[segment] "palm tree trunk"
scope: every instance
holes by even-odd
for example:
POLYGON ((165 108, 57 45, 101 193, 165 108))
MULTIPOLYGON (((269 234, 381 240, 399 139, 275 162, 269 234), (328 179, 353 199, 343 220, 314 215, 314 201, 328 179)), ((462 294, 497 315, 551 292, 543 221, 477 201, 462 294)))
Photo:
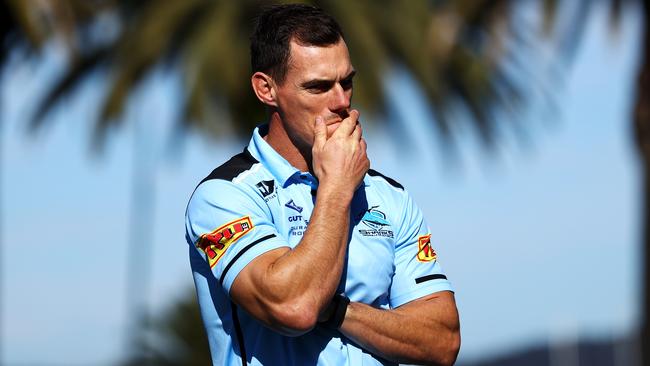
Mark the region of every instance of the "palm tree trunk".
POLYGON ((639 68, 637 91, 637 97, 634 112, 634 120, 635 136, 641 159, 642 167, 644 196, 643 229, 643 300, 641 332, 641 357, 643 366, 650 366, 650 245, 650 39, 648 23, 650 19, 650 0, 643 0, 641 4, 644 16, 642 53, 639 68))
MULTIPOLYGON (((5 306, 4 305, 6 300, 5 295, 2 290, 4 286, 4 260, 3 251, 4 247, 3 234, 3 226, 2 205, 4 202, 0 199, 0 332, 4 324, 3 322, 5 306)), ((2 140, 4 136, 4 130, 6 127, 3 118, 3 111, 2 98, 0 98, 0 173, 3 172, 3 166, 2 161, 4 154, 2 140)), ((5 72, 4 67, 6 60, 6 56, 0 56, 0 86, 2 86, 3 77, 5 72)), ((3 364, 3 358, 4 344, 0 336, 0 364, 3 364)), ((2 196, 3 190, 3 186, 0 184, 0 197, 2 196)), ((0 174, 0 183, 2 180, 3 176, 0 174)), ((2 91, 0 87, 0 94, 2 91)), ((2 40, 1 36, 0 40, 2 40)))
POLYGON ((127 325, 125 329, 126 352, 127 358, 143 353, 138 342, 138 337, 142 334, 146 334, 150 320, 149 305, 151 285, 151 261, 153 246, 152 237, 154 230, 154 211, 156 183, 154 177, 155 171, 152 142, 147 129, 150 116, 140 102, 133 119, 134 130, 133 165, 131 195, 131 208, 129 224, 130 228, 127 253, 126 294, 127 325))

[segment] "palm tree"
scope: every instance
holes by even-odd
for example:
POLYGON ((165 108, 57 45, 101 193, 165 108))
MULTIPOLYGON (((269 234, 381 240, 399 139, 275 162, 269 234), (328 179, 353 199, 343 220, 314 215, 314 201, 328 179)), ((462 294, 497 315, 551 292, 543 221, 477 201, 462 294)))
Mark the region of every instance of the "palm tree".
POLYGON ((642 221, 643 229, 643 272, 643 304, 641 337, 642 361, 644 366, 650 365, 650 35, 648 23, 650 19, 650 0, 642 0, 639 5, 644 17, 642 49, 637 79, 637 88, 633 119, 636 141, 642 164, 643 179, 644 209, 642 221))
POLYGON ((148 364, 160 366, 201 366, 211 364, 210 352, 201 317, 193 289, 189 289, 188 294, 162 314, 143 325, 136 339, 136 347, 138 351, 132 354, 122 365, 126 366, 139 366, 148 364))
MULTIPOLYGON (((513 7, 510 1, 381 1, 360 0, 351 2, 331 1, 310 1, 334 15, 342 25, 355 63, 363 72, 358 77, 354 101, 369 111, 376 111, 384 104, 381 81, 384 72, 395 62, 406 66, 420 82, 437 114, 437 122, 442 131, 451 133, 450 110, 454 101, 463 104, 474 118, 470 120, 488 144, 493 138, 495 120, 493 113, 499 109, 508 110, 524 96, 521 85, 505 70, 504 61, 513 57, 513 45, 506 42, 512 27, 510 20, 513 7)), ((157 64, 171 65, 182 73, 185 85, 184 115, 179 121, 179 128, 197 128, 211 134, 219 135, 229 118, 215 118, 214 112, 224 103, 237 132, 247 134, 263 116, 263 109, 259 107, 248 85, 248 68, 241 62, 248 59, 248 40, 254 16, 265 2, 257 0, 229 1, 192 0, 179 2, 159 0, 117 2, 111 10, 120 20, 120 33, 110 41, 86 40, 83 53, 47 97, 33 121, 36 126, 44 121, 43 117, 62 95, 70 92, 92 69, 105 68, 113 75, 97 127, 98 138, 111 124, 116 124, 131 91, 157 64)))
MULTIPOLYGON (((436 124, 446 137, 452 140, 457 121, 450 116, 459 109, 467 111, 472 118, 467 119, 488 147, 493 143, 499 121, 515 119, 498 118, 512 113, 525 104, 528 90, 520 78, 513 77, 512 68, 520 68, 525 62, 519 55, 522 47, 534 48, 517 22, 517 3, 511 0, 355 1, 305 1, 320 6, 337 18, 345 31, 355 65, 360 70, 355 91, 355 102, 368 111, 380 112, 383 105, 382 74, 394 64, 402 65, 412 73, 433 106, 436 124)), ((79 49, 67 73, 53 88, 33 120, 33 127, 41 125, 49 109, 92 71, 102 68, 113 75, 96 129, 96 142, 100 143, 107 128, 118 123, 125 103, 134 87, 161 63, 182 74, 184 82, 183 116, 178 121, 179 130, 194 128, 216 136, 224 131, 224 122, 229 121, 236 132, 246 135, 263 114, 248 86, 248 71, 241 61, 248 59, 247 47, 251 21, 264 2, 257 0, 228 1, 198 0, 171 1, 159 0, 138 1, 100 1, 105 7, 103 14, 112 17, 119 25, 117 34, 112 37, 94 36, 87 25, 72 27, 91 35, 84 37, 71 37, 71 49, 79 49), (225 109, 231 118, 222 114, 225 109)), ((645 203, 645 263, 650 263, 650 115, 650 43, 646 24, 634 119, 635 132, 644 170, 645 203)), ((587 0, 579 2, 562 39, 556 39, 557 53, 570 57, 593 3, 587 0)), ((562 3, 556 0, 538 1, 544 17, 541 35, 552 35, 562 3)), ((650 333, 648 325, 650 310, 650 273, 646 264, 645 268, 642 349, 650 351, 650 333)), ((618 19, 624 2, 637 4, 647 20, 650 0, 610 0, 613 19, 618 19)), ((82 5, 69 7, 71 14, 89 14, 82 5)), ((644 355, 644 365, 650 365, 650 355, 644 355)))

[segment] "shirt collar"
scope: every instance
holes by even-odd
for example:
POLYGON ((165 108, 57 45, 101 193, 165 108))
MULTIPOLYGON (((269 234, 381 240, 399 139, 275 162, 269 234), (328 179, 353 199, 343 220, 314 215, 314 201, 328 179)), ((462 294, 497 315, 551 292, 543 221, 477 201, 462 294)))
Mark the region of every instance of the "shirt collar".
POLYGON ((303 173, 293 166, 267 143, 263 138, 268 132, 268 124, 264 124, 255 128, 248 146, 249 152, 273 175, 275 179, 282 187, 286 187, 287 183, 293 178, 297 181, 310 185, 315 184, 315 178, 309 173, 303 173))

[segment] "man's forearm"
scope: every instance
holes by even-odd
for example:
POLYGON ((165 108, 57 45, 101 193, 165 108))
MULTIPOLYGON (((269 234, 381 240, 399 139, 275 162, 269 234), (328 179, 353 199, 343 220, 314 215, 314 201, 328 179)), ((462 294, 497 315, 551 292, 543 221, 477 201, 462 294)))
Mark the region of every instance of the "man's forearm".
POLYGON ((345 318, 340 330, 345 335, 367 350, 391 361, 403 363, 429 364, 436 365, 450 365, 454 363, 460 346, 460 341, 458 317, 452 293, 440 293, 426 299, 412 302, 396 309, 388 310, 378 309, 362 303, 351 302, 347 310, 345 318))
POLYGON ((317 200, 307 229, 301 241, 292 250, 288 251, 274 262, 269 277, 270 283, 275 284, 275 292, 289 299, 300 299, 307 311, 316 311, 316 316, 327 305, 334 294, 340 281, 348 242, 350 218, 349 214, 351 195, 347 197, 343 194, 329 194, 325 192, 317 194, 317 200))

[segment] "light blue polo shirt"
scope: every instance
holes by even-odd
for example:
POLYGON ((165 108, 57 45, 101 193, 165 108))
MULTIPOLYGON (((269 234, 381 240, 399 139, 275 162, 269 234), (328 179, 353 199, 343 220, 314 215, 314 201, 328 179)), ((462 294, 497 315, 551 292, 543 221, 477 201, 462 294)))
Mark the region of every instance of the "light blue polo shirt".
MULTIPOLYGON (((379 365, 391 363, 365 351, 339 332, 318 326, 302 336, 287 337, 267 328, 231 301, 229 294, 232 284, 239 272, 256 257, 270 250, 281 247, 294 247, 300 242, 308 225, 314 205, 318 182, 310 173, 303 173, 292 166, 263 139, 268 127, 264 125, 255 129, 247 149, 216 169, 198 185, 189 202, 186 213, 186 238, 189 245, 189 255, 202 316, 208 336, 213 365, 379 365)), ((438 262, 430 231, 420 211, 402 185, 370 169, 354 196, 351 207, 351 239, 341 282, 338 290, 354 301, 385 309, 394 308, 431 293, 452 289, 438 262)))

